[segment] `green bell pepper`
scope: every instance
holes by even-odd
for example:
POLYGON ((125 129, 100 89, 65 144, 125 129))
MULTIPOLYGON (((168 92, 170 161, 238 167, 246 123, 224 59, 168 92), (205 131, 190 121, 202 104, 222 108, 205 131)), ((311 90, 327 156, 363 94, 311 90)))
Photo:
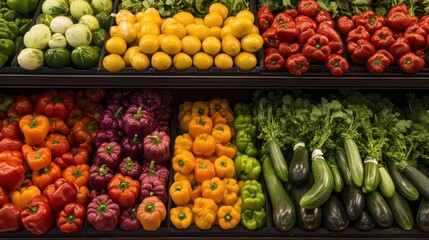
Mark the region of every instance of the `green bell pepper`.
POLYGON ((244 130, 240 130, 237 132, 235 141, 238 151, 251 157, 257 157, 259 153, 257 148, 255 146, 254 142, 256 139, 252 137, 251 133, 251 131, 249 135, 249 129, 242 129, 244 130))
POLYGON ((12 10, 16 10, 18 13, 23 14, 28 14, 35 11, 37 8, 38 4, 38 0, 7 0, 7 6, 12 10))
POLYGON ((30 24, 31 24, 31 20, 30 19, 23 18, 20 22, 18 26, 19 26, 19 35, 23 35, 22 36, 26 33, 28 29, 30 24))
POLYGON ((256 158, 248 156, 249 155, 239 155, 234 158, 235 168, 235 174, 239 179, 244 180, 255 180, 259 178, 261 171, 261 166, 259 162, 256 158))
POLYGON ((246 115, 251 115, 252 113, 250 107, 247 103, 237 103, 234 107, 233 111, 234 111, 235 116, 246 115))
POLYGON ((3 96, 1 97, 0 98, 0 111, 3 112, 7 112, 10 106, 14 103, 14 99, 8 96, 3 96))
POLYGON ((238 115, 235 120, 234 123, 234 129, 237 131, 243 130, 247 129, 247 131, 253 136, 251 137, 256 137, 256 127, 253 123, 253 119, 252 116, 248 115, 238 115))
POLYGON ((10 10, 4 13, 2 18, 8 21, 15 21, 17 19, 21 18, 21 16, 17 11, 13 10, 10 10))
POLYGON ((265 195, 263 194, 262 187, 261 183, 260 183, 256 180, 246 180, 244 185, 241 190, 242 204, 242 209, 245 210, 259 210, 263 208, 265 204, 265 195))
POLYGON ((253 230, 264 227, 266 220, 266 214, 264 209, 262 207, 262 209, 258 211, 250 210, 244 210, 242 213, 242 218, 241 222, 244 227, 250 230, 253 230))

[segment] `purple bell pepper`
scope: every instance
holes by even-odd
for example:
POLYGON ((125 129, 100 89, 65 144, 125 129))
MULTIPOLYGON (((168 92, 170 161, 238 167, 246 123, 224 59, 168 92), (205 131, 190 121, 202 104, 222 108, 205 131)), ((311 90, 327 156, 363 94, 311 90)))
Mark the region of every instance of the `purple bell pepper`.
MULTIPOLYGON (((156 175, 160 177, 162 181, 166 184, 168 182, 169 174, 169 170, 165 167, 161 165, 157 164, 154 163, 155 173, 156 175)), ((144 162, 142 167, 143 171, 139 179, 140 183, 143 177, 144 178, 150 174, 151 166, 153 161, 149 162, 150 161, 146 161, 147 162, 144 162)))
POLYGON ((131 94, 130 99, 131 103, 139 106, 148 111, 153 111, 161 106, 161 98, 158 92, 154 90, 141 89, 136 91, 131 94))
POLYGON ((155 119, 158 120, 163 120, 168 121, 171 117, 172 113, 172 109, 171 106, 166 105, 162 105, 156 110, 155 111, 155 119))
POLYGON ((153 112, 149 111, 143 110, 143 108, 136 105, 131 105, 127 110, 124 117, 124 132, 128 137, 132 137, 136 134, 143 137, 147 135, 153 131, 154 125, 154 116, 153 112))
POLYGON ((106 99, 108 105, 111 104, 118 104, 126 108, 131 105, 130 101, 129 99, 132 91, 130 90, 126 90, 120 89, 122 90, 115 90, 108 93, 105 99, 106 99))
POLYGON ((141 187, 140 195, 140 199, 142 200, 146 198, 146 197, 155 196, 165 203, 167 202, 168 196, 167 198, 166 187, 166 182, 156 174, 154 161, 152 161, 150 165, 150 169, 149 172, 142 177, 140 177, 140 189, 141 187))
POLYGON ((106 189, 109 182, 113 177, 114 175, 114 171, 105 164, 100 165, 96 164, 95 164, 91 166, 90 171, 90 175, 89 180, 91 189, 99 190, 106 189))
POLYGON ((128 176, 135 180, 138 180, 142 172, 142 167, 138 161, 134 161, 131 157, 127 157, 122 160, 119 166, 119 172, 124 175, 127 176, 128 176))
POLYGON ((168 133, 170 132, 169 121, 167 120, 157 120, 155 123, 155 130, 158 131, 162 131, 168 133))
POLYGON ((136 134, 132 137, 125 137, 123 138, 121 143, 122 147, 122 155, 125 157, 130 157, 134 159, 140 160, 142 158, 143 154, 143 142, 141 138, 140 138, 138 134, 136 134))
POLYGON ((122 146, 116 142, 103 142, 97 150, 95 162, 99 165, 105 164, 110 168, 114 170, 117 170, 117 168, 121 159, 122 150, 122 146))
POLYGON ((96 135, 94 138, 94 142, 96 150, 97 149, 101 146, 102 143, 107 142, 120 142, 122 139, 122 133, 123 132, 112 129, 98 129, 96 135))
POLYGON ((137 230, 141 228, 141 224, 139 220, 137 218, 137 208, 135 205, 134 207, 122 208, 121 211, 119 218, 119 227, 121 230, 128 231, 132 231, 137 230))
POLYGON ((99 189, 101 190, 96 189, 92 189, 90 192, 89 199, 90 197, 90 201, 91 201, 95 198, 103 194, 108 194, 107 190, 105 189, 99 189))
POLYGON ((100 125, 99 123, 100 129, 114 129, 119 131, 121 130, 122 132, 124 122, 123 121, 123 116, 125 112, 125 111, 124 107, 123 107, 118 104, 109 104, 105 110, 103 112, 101 116, 100 125))
POLYGON ((158 164, 165 164, 170 155, 170 139, 169 135, 165 132, 161 131, 155 131, 150 135, 146 136, 143 141, 144 153, 143 157, 151 161, 153 160, 154 161, 158 164))
POLYGON ((103 194, 95 198, 88 204, 87 209, 87 219, 90 224, 98 231, 111 231, 115 230, 115 229, 118 224, 120 209, 119 205, 113 202, 107 194, 103 194))

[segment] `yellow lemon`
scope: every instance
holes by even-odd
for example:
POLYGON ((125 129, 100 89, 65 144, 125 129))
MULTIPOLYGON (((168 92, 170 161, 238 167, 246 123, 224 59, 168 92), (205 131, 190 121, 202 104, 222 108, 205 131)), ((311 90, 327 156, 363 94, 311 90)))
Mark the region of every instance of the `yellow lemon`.
POLYGON ((160 46, 160 42, 158 36, 154 35, 146 35, 142 37, 139 42, 139 47, 141 52, 147 54, 153 54, 158 51, 160 46))
POLYGON ((228 8, 224 5, 220 3, 214 3, 210 5, 209 9, 209 13, 217 12, 217 13, 221 14, 222 18, 225 19, 227 18, 229 13, 228 8))
POLYGON ((160 13, 150 12, 145 12, 144 15, 141 16, 139 20, 140 22, 145 23, 149 22, 154 23, 159 27, 161 26, 162 20, 159 14, 160 13))
POLYGON ((202 52, 197 52, 193 57, 193 65, 199 70, 207 70, 213 66, 213 58, 209 54, 202 52))
POLYGON ((111 37, 118 36, 119 29, 118 26, 114 25, 116 26, 111 26, 109 30, 109 33, 111 37))
POLYGON ((211 55, 216 55, 221 49, 221 43, 219 39, 215 37, 211 36, 208 36, 202 43, 202 45, 203 51, 211 55))
POLYGON ((149 58, 145 54, 140 52, 136 52, 131 55, 129 59, 132 68, 138 71, 145 70, 149 67, 150 63, 149 58))
POLYGON ((202 18, 195 18, 194 23, 197 24, 204 24, 204 19, 202 18))
POLYGON ((163 21, 161 25, 161 32, 164 33, 165 29, 164 31, 165 26, 171 23, 175 23, 176 21, 175 19, 171 18, 165 18, 167 19, 163 19, 163 21))
POLYGON ((239 18, 244 17, 249 19, 253 23, 255 19, 254 16, 254 15, 251 11, 247 10, 242 10, 236 14, 236 17, 239 18))
MULTIPOLYGON (((190 34, 187 35, 193 35, 197 37, 198 37, 201 42, 206 38, 210 36, 210 29, 208 26, 201 24, 197 24, 190 29, 190 34)), ((190 25, 192 25, 191 23, 190 25)))
POLYGON ((103 68, 107 70, 108 72, 112 73, 116 73, 122 71, 125 67, 126 64, 125 63, 124 59, 120 56, 116 54, 109 54, 103 58, 103 68))
POLYGON ((191 13, 184 11, 182 12, 180 12, 174 15, 173 18, 184 25, 185 26, 189 25, 190 24, 195 22, 195 18, 194 17, 191 13))
POLYGON ((232 57, 227 54, 223 53, 216 55, 215 59, 214 60, 214 65, 221 70, 228 70, 232 68, 233 66, 233 61, 232 57))
POLYGON ((226 35, 222 40, 222 51, 227 54, 233 57, 240 53, 241 49, 241 45, 239 40, 237 38, 230 34, 231 35, 226 35))
POLYGON ((179 22, 171 22, 167 24, 166 24, 163 29, 163 33, 167 35, 174 35, 181 39, 186 36, 187 33, 185 25, 179 22))
POLYGON ((140 39, 143 36, 151 34, 152 35, 159 35, 160 33, 160 31, 159 26, 152 22, 143 22, 145 23, 141 23, 139 34, 140 39))
POLYGON ((128 22, 132 24, 135 23, 136 20, 134 14, 130 11, 126 9, 121 9, 116 13, 115 18, 116 25, 118 25, 122 22, 128 22))
POLYGON ((155 13, 159 15, 159 11, 155 8, 152 7, 148 8, 144 11, 147 13, 155 13))
POLYGON ((236 17, 234 21, 231 24, 231 29, 232 33, 235 37, 239 38, 243 37, 251 32, 253 28, 253 23, 249 18, 245 17, 236 17))
POLYGON ((221 27, 223 24, 223 18, 221 14, 217 12, 207 14, 204 18, 204 25, 208 26, 209 28, 212 27, 216 26, 221 27))
POLYGON ((188 35, 181 39, 182 47, 182 51, 187 54, 189 55, 193 55, 201 50, 201 42, 197 37, 192 35, 188 35))
POLYGON ((130 56, 135 53, 139 53, 140 51, 140 50, 139 46, 135 46, 128 48, 123 56, 124 59, 126 63, 126 66, 131 66, 130 60, 130 56))
POLYGON ((158 37, 158 38, 161 43, 162 39, 167 35, 164 34, 160 34, 158 37))
POLYGON ((188 54, 181 52, 177 54, 176 54, 173 59, 173 65, 175 69, 180 70, 184 70, 188 69, 192 66, 193 62, 191 57, 188 54))
POLYGON ((229 24, 233 22, 234 21, 236 17, 234 16, 229 16, 229 17, 225 19, 224 24, 224 26, 229 24))
POLYGON ((256 33, 250 33, 242 38, 241 41, 241 46, 243 50, 249 52, 253 53, 261 49, 263 45, 264 42, 262 36, 256 33))
POLYGON ((174 55, 181 51, 181 41, 177 36, 173 35, 168 35, 164 37, 161 42, 161 49, 166 53, 172 55, 174 55))
POLYGON ((127 49, 127 44, 123 38, 119 37, 115 36, 117 37, 112 37, 107 40, 105 44, 106 44, 106 49, 108 53, 121 55, 124 54, 127 49))
POLYGON ((228 25, 224 25, 221 30, 220 35, 221 39, 222 39, 227 35, 233 34, 232 33, 231 26, 229 23, 228 25))
POLYGON ((210 29, 210 35, 215 37, 219 39, 221 39, 221 31, 222 29, 220 27, 216 26, 212 27, 210 29))
POLYGON ((151 62, 152 67, 157 70, 166 70, 171 67, 172 63, 172 61, 171 56, 164 52, 156 52, 156 53, 152 55, 151 62))
POLYGON ((255 33, 259 34, 259 28, 255 25, 254 24, 251 32, 251 33, 255 33))
POLYGON ((126 21, 122 21, 118 26, 118 30, 117 35, 118 36, 124 39, 127 43, 131 43, 134 42, 138 35, 137 29, 135 29, 134 24, 135 23, 130 23, 126 21))
POLYGON ((257 60, 256 56, 250 53, 246 52, 242 52, 235 56, 234 61, 235 66, 244 71, 250 70, 256 67, 257 61, 257 60))

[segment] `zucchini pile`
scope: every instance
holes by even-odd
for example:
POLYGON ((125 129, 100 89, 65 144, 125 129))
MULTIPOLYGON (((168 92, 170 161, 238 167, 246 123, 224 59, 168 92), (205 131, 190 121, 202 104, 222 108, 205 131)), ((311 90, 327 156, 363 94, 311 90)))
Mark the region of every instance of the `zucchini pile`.
POLYGON ((253 116, 259 131, 258 139, 262 142, 261 154, 263 174, 271 202, 273 214, 273 223, 280 231, 288 231, 296 225, 302 229, 310 231, 323 226, 332 231, 343 231, 350 226, 366 232, 375 227, 389 228, 395 224, 405 230, 412 230, 415 223, 421 231, 429 232, 429 179, 427 175, 429 163, 429 97, 425 96, 419 98, 413 94, 407 95, 406 108, 399 108, 386 98, 377 93, 364 94, 358 91, 344 90, 325 98, 315 99, 301 92, 288 93, 281 90, 255 91, 253 99, 253 116), (413 214, 413 206, 418 211, 413 214))

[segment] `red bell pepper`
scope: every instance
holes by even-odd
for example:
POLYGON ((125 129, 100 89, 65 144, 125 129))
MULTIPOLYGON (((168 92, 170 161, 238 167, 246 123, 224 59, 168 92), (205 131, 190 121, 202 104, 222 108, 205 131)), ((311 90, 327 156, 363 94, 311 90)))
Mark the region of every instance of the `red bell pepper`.
POLYGON ((362 26, 359 26, 349 32, 346 39, 346 42, 355 42, 360 39, 364 39, 369 40, 371 39, 371 36, 369 32, 362 26))
POLYGON ((27 207, 21 214, 22 223, 26 230, 27 230, 34 234, 42 234, 47 232, 52 227, 53 221, 53 214, 50 206, 46 202, 41 200, 39 198, 35 200, 33 198, 30 203, 27 207))
POLYGON ((5 150, 15 151, 19 151, 21 150, 23 145, 24 145, 24 142, 18 139, 16 139, 4 138, 0 140, 0 152, 7 151, 5 150))
POLYGON ((43 195, 47 197, 52 208, 53 212, 57 212, 64 208, 68 203, 75 202, 77 195, 77 189, 74 183, 70 182, 63 178, 60 178, 56 180, 54 184, 51 184, 46 187, 43 192, 43 195))
POLYGON ((410 52, 411 50, 410 46, 406 39, 402 37, 398 38, 397 38, 393 44, 389 47, 388 51, 396 58, 398 58, 410 52))
POLYGON ((1 123, 1 137, 3 138, 7 138, 23 140, 24 138, 24 136, 19 126, 19 123, 20 117, 17 115, 4 119, 1 123))
POLYGON ((426 47, 419 49, 415 51, 415 54, 424 59, 426 63, 429 63, 429 46, 426 46, 426 47))
POLYGON ((121 207, 130 207, 134 205, 140 192, 140 185, 139 181, 133 179, 127 176, 121 175, 123 174, 118 173, 111 179, 108 185, 108 193, 111 199, 121 207))
POLYGON ((299 14, 306 15, 304 16, 312 17, 316 15, 320 8, 318 2, 314 0, 301 0, 298 5, 298 7, 297 9, 299 14))
POLYGON ((60 156, 68 151, 70 147, 67 137, 64 136, 64 135, 53 133, 54 134, 50 134, 47 136, 45 146, 51 151, 52 157, 56 157, 60 156))
MULTIPOLYGON (((300 52, 300 45, 297 43, 293 43, 283 42, 279 44, 279 46, 278 50, 281 55, 283 58, 283 60, 288 58, 290 56, 294 54, 296 54, 300 52)), ((282 65, 284 65, 284 60, 283 63, 282 65)))
POLYGON ((33 112, 34 108, 32 99, 28 96, 26 95, 22 95, 17 98, 16 103, 15 110, 19 115, 23 115, 30 114, 33 112))
POLYGON ((383 73, 389 66, 391 63, 388 57, 384 54, 378 51, 379 52, 374 53, 370 58, 369 57, 366 63, 366 66, 369 72, 375 75, 379 75, 383 73))
POLYGON ((337 54, 331 54, 327 59, 325 62, 325 67, 332 75, 337 76, 341 76, 349 70, 349 64, 347 60, 343 57, 337 54))
POLYGON ((298 15, 298 11, 296 9, 292 8, 290 9, 286 9, 284 12, 290 16, 295 19, 298 15))
POLYGON ((80 121, 83 117, 83 112, 81 108, 76 106, 71 110, 71 111, 68 116, 66 120, 65 120, 68 127, 70 128, 74 126, 76 122, 80 121))
POLYGON ((85 89, 85 94, 91 102, 98 104, 99 103, 103 100, 106 95, 106 90, 102 88, 89 88, 85 89))
POLYGON ((60 134, 66 136, 70 133, 70 129, 65 122, 65 121, 59 118, 49 118, 49 122, 50 126, 49 133, 51 134, 55 133, 60 134))
POLYGON ((334 28, 329 25, 319 25, 318 29, 317 27, 316 33, 321 34, 327 37, 329 41, 329 46, 331 50, 331 53, 340 54, 344 53, 343 52, 343 43, 339 35, 335 30, 334 28))
POLYGON ((384 54, 390 61, 390 63, 394 63, 395 62, 395 58, 386 50, 384 49, 380 49, 376 52, 384 54))
POLYGON ((311 24, 311 28, 313 29, 316 29, 318 25, 313 19, 307 16, 303 15, 299 15, 295 17, 294 21, 297 22, 307 22, 311 24))
POLYGON ((61 232, 70 233, 81 231, 83 228, 85 223, 86 213, 86 208, 82 205, 78 203, 69 203, 59 212, 56 218, 56 225, 61 232))
POLYGON ((375 47, 368 41, 364 39, 359 39, 356 43, 352 42, 349 42, 347 46, 348 53, 351 54, 352 61, 358 64, 362 64, 366 63, 366 60, 375 53, 375 47))
POLYGON ((388 17, 393 15, 394 14, 399 12, 408 14, 408 9, 406 5, 405 4, 402 4, 395 6, 390 9, 388 13, 388 17))
POLYGON ((346 16, 341 16, 341 17, 337 19, 336 25, 338 29, 343 36, 347 36, 350 31, 352 31, 355 27, 353 20, 349 18, 346 16))
POLYGON ((13 161, 3 161, 5 162, 0 162, 0 187, 2 187, 6 189, 7 190, 13 190, 18 189, 21 185, 25 178, 25 173, 23 165, 17 162, 13 161))
POLYGON ((418 25, 424 29, 428 34, 429 32, 429 15, 425 15, 421 17, 418 23, 418 25))
POLYGON ((6 203, 1 205, 0 212, 0 232, 16 231, 20 229, 22 225, 21 216, 21 214, 22 210, 18 207, 14 205, 11 203, 6 203))
POLYGON ((331 52, 331 50, 329 46, 329 41, 327 37, 323 35, 319 34, 315 34, 315 35, 311 37, 302 49, 302 52, 304 56, 310 59, 317 61, 325 61, 331 52))
POLYGON ((425 63, 424 59, 420 57, 413 53, 408 53, 404 55, 398 60, 398 65, 399 67, 404 73, 409 74, 414 74, 420 71, 424 68, 425 64, 425 63))
POLYGON ((298 43, 302 45, 306 44, 307 43, 309 38, 310 38, 316 34, 315 30, 311 29, 309 29, 305 31, 300 34, 298 38, 298 43))
POLYGON ((292 55, 286 60, 286 67, 288 70, 290 74, 297 76, 301 76, 307 72, 310 66, 308 59, 302 54, 300 53, 292 55))
POLYGON ((273 21, 271 26, 272 28, 276 28, 280 25, 283 25, 285 23, 294 21, 294 20, 291 16, 284 12, 281 12, 276 15, 273 21))
POLYGON ((317 24, 321 24, 323 22, 327 22, 334 27, 334 22, 331 17, 331 14, 327 11, 323 9, 320 9, 316 14, 314 17, 314 21, 315 20, 317 24))
POLYGON ((44 115, 48 117, 57 117, 62 119, 66 119, 68 115, 73 108, 74 102, 74 92, 70 90, 71 91, 63 91, 51 90, 43 93, 39 95, 35 108, 36 112, 44 115))
POLYGON ((387 27, 382 27, 382 28, 378 30, 372 35, 371 42, 376 48, 383 49, 388 49, 395 41, 395 39, 392 31, 387 27))
POLYGON ((284 68, 285 61, 281 54, 280 54, 278 50, 273 48, 273 50, 265 51, 266 53, 265 55, 264 62, 266 70, 271 71, 277 71, 282 69, 283 68, 284 68))
POLYGON ((268 30, 266 29, 270 28, 274 20, 274 16, 268 6, 261 6, 258 11, 257 15, 258 23, 259 28, 262 32, 268 30))
POLYGON ((295 42, 297 39, 300 33, 298 30, 294 21, 291 21, 277 26, 276 29, 276 35, 280 42, 295 42))
POLYGON ((295 21, 296 28, 297 28, 300 33, 301 33, 309 29, 311 29, 315 30, 317 28, 317 24, 311 19, 307 17, 305 18, 300 18, 299 21, 295 21))
POLYGON ((271 27, 265 31, 262 35, 264 42, 264 47, 267 48, 277 48, 279 44, 279 40, 277 37, 276 32, 276 28, 272 27, 271 27))
POLYGON ((411 24, 406 30, 403 36, 406 39, 410 46, 412 50, 415 50, 420 49, 426 46, 426 38, 427 34, 426 30, 425 30, 417 24, 411 24))
POLYGON ((5 204, 10 202, 9 195, 8 197, 8 192, 2 187, 0 187, 0 207, 1 207, 5 204))
POLYGON ((361 14, 357 17, 356 17, 354 22, 356 26, 362 26, 371 34, 375 32, 381 28, 386 25, 386 21, 384 17, 380 15, 376 14, 371 10, 367 10, 361 14))
POLYGON ((398 11, 388 15, 387 20, 387 26, 388 26, 392 29, 399 31, 403 31, 408 27, 411 22, 408 12, 400 12, 398 11))

